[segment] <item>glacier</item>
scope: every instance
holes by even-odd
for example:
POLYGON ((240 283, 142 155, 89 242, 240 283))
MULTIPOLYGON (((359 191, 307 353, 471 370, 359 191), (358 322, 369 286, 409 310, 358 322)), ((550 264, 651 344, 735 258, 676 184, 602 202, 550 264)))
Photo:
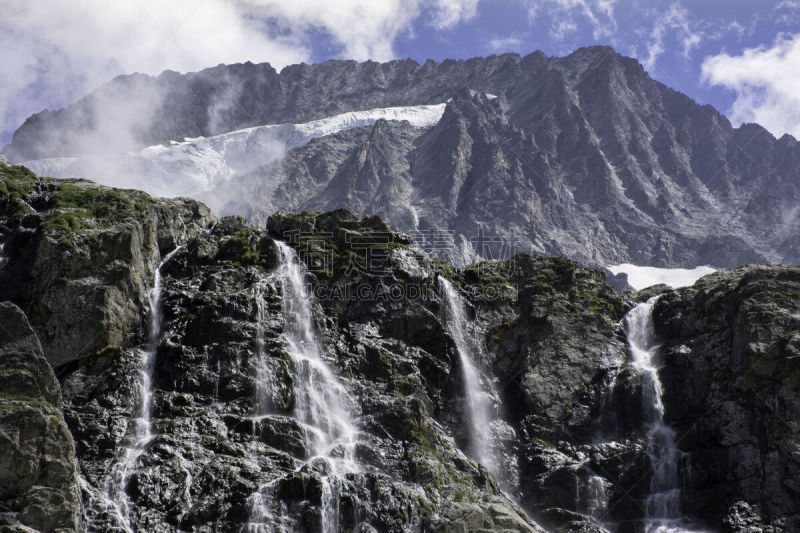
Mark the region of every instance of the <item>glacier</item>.
MULTIPOLYGON (((380 108, 348 112, 301 124, 273 124, 252 127, 210 137, 187 138, 180 142, 174 140, 168 145, 149 146, 139 151, 113 155, 83 155, 75 157, 60 157, 26 161, 22 163, 39 175, 61 178, 82 177, 107 186, 140 189, 157 196, 166 197, 188 196, 206 202, 216 213, 226 203, 225 195, 218 192, 233 184, 236 178, 283 158, 289 150, 305 145, 315 138, 326 136, 343 130, 372 125, 379 120, 407 121, 414 127, 423 128, 435 125, 444 113, 445 103, 438 104, 380 108)), ((265 184, 274 190, 280 183, 265 184)))

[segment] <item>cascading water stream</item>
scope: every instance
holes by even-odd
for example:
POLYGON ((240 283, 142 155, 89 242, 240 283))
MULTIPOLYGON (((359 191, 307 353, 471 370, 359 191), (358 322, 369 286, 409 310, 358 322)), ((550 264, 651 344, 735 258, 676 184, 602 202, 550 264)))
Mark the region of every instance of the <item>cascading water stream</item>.
POLYGON ((493 406, 495 391, 485 392, 482 386, 481 373, 479 369, 481 350, 480 343, 469 334, 467 326, 468 321, 464 310, 465 306, 461 297, 453 285, 446 279, 440 276, 439 281, 442 291, 444 306, 444 318, 447 329, 455 343, 461 365, 465 396, 469 417, 469 435, 470 445, 469 452, 472 457, 481 463, 501 481, 507 476, 494 458, 490 427, 496 418, 493 406))
MULTIPOLYGON (((322 347, 317 337, 311 302, 311 296, 306 289, 304 272, 292 248, 276 240, 280 263, 273 276, 281 281, 283 292, 282 308, 284 319, 284 337, 287 352, 292 360, 295 373, 294 394, 294 416, 305 429, 311 456, 306 463, 321 466, 326 473, 322 477, 322 533, 332 533, 338 530, 339 516, 338 503, 342 476, 348 472, 357 472, 359 468, 354 458, 354 447, 357 441, 358 431, 350 416, 352 401, 347 392, 322 357, 322 347)), ((251 518, 247 531, 283 531, 276 521, 275 503, 272 497, 274 482, 260 488, 251 501, 251 518)), ((265 399, 268 395, 269 378, 265 365, 259 363, 257 411, 266 409, 265 399)), ((265 355, 263 337, 258 340, 259 355, 263 359, 265 355)), ((258 306, 261 316, 265 308, 262 301, 258 306)), ((259 325, 259 336, 264 334, 259 325)), ((267 317, 259 316, 259 322, 267 317)))
POLYGON ((687 521, 682 517, 680 507, 680 469, 687 459, 686 453, 680 451, 675 442, 675 432, 664 421, 664 407, 662 399, 662 388, 655 360, 659 347, 656 343, 653 320, 653 309, 658 297, 653 297, 645 303, 638 304, 627 314, 625 321, 632 365, 639 370, 644 406, 644 415, 648 424, 647 443, 646 451, 652 468, 652 474, 649 494, 645 500, 644 533, 675 533, 691 531, 684 527, 687 521))
POLYGON ((179 246, 165 257, 155 271, 153 285, 148 292, 149 318, 150 318, 147 344, 141 354, 140 377, 140 397, 139 416, 130 420, 134 425, 134 440, 126 449, 122 460, 113 465, 106 487, 105 500, 111 503, 122 527, 128 532, 132 533, 129 518, 129 502, 125 489, 131 473, 138 459, 144 452, 148 443, 152 440, 151 413, 153 392, 152 383, 156 355, 161 335, 161 270, 178 252, 184 246, 179 246))

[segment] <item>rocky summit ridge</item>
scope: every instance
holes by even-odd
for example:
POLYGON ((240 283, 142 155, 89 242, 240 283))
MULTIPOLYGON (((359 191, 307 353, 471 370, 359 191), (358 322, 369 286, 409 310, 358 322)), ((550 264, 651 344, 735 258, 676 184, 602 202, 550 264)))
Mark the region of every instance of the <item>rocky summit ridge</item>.
POLYGON ((657 294, 652 313, 665 420, 684 459, 679 489, 681 514, 696 529, 725 532, 787 532, 800 530, 800 426, 800 268, 751 265, 710 275, 688 288, 619 293, 607 285, 604 274, 564 258, 525 254, 457 269, 427 254, 406 235, 376 216, 355 215, 346 210, 273 213, 260 228, 239 217, 217 217, 192 199, 167 200, 81 181, 39 178, 23 167, 0 165, 0 458, 0 529, 14 531, 215 531, 460 532, 469 531, 634 532, 647 523, 653 473, 646 376, 631 361, 624 318, 631 308, 657 294), (474 459, 463 375, 463 339, 473 342, 481 386, 494 407, 487 433, 491 443, 492 469, 474 459), (312 450, 327 429, 302 413, 308 378, 325 379, 346 411, 353 435, 333 431, 334 446, 323 452, 312 450), (454 330, 443 279, 454 289, 469 331, 454 330), (316 354, 293 343, 299 335, 320 349, 316 354), (138 441, 145 415, 150 437, 138 441), (298 290, 308 307, 298 307, 298 290))
POLYGON ((376 62, 331 61, 314 65, 292 65, 278 72, 268 64, 222 65, 195 73, 121 76, 67 108, 33 115, 16 133, 4 151, 14 162, 85 155, 114 157, 150 145, 219 134, 262 124, 301 123, 345 112, 385 107, 447 103, 441 119, 433 126, 417 128, 401 120, 384 121, 327 135, 289 151, 278 160, 248 169, 204 196, 228 199, 218 214, 241 214, 261 226, 275 209, 289 211, 346 209, 374 213, 411 235, 430 252, 460 266, 482 259, 506 259, 516 251, 565 256, 596 267, 622 263, 668 267, 712 266, 730 268, 749 263, 799 263, 798 218, 800 211, 800 144, 789 134, 777 139, 756 123, 733 127, 725 116, 652 79, 637 61, 621 56, 608 47, 587 47, 564 57, 549 57, 540 52, 417 64, 411 60, 376 62))

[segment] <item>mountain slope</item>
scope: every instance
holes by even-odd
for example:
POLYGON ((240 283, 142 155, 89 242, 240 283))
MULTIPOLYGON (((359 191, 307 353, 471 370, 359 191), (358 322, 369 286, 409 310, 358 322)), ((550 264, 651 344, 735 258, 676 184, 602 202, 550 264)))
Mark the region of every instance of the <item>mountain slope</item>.
POLYGON ((777 140, 760 126, 747 124, 735 129, 724 116, 651 79, 637 62, 603 47, 590 47, 556 59, 537 52, 524 57, 511 54, 462 61, 366 63, 336 62, 288 67, 278 74, 265 65, 232 65, 183 76, 167 73, 157 78, 130 77, 115 80, 68 109, 34 116, 18 131, 6 152, 16 159, 83 153, 85 148, 114 153, 123 145, 114 136, 128 135, 132 147, 252 125, 316 119, 344 111, 391 105, 446 104, 439 123, 419 132, 408 131, 390 143, 380 140, 403 125, 391 126, 384 134, 333 133, 316 144, 293 149, 285 158, 260 166, 256 162, 227 186, 228 212, 244 213, 256 220, 264 220, 273 209, 333 209, 341 207, 378 214, 405 230, 444 235, 447 246, 430 251, 460 263, 499 253, 483 249, 486 239, 506 242, 506 248, 564 255, 594 265, 626 263, 687 268, 705 263, 724 268, 752 262, 800 262, 800 238, 795 230, 800 212, 800 144, 789 135, 777 140), (119 102, 138 84, 163 97, 153 109, 158 111, 146 126, 114 128, 102 145, 93 141, 104 127, 86 119, 107 103, 119 102), (333 150, 329 156, 321 151, 322 142, 333 150), (193 93, 188 102, 177 97, 193 93))

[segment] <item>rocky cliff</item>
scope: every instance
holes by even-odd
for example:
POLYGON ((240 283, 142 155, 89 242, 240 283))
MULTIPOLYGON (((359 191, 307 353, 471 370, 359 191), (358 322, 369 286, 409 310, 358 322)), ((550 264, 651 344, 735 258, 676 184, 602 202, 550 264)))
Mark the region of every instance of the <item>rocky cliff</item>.
POLYGON ((110 346, 131 345, 139 337, 145 307, 145 288, 151 281, 159 256, 211 225, 215 218, 205 206, 189 200, 166 201, 154 199, 138 191, 111 189, 80 180, 50 180, 38 178, 25 168, 2 165, 0 169, 0 206, 0 221, 3 268, 0 272, 0 299, 13 301, 25 311, 52 365, 58 366, 110 346))
POLYGON ((437 125, 419 129, 401 121, 379 121, 372 126, 331 134, 289 152, 283 159, 238 173, 215 192, 197 190, 197 196, 234 199, 221 214, 242 214, 261 224, 275 210, 332 210, 340 208, 374 213, 417 238, 427 251, 462 265, 478 259, 505 259, 520 251, 563 256, 599 266, 628 262, 641 265, 692 267, 705 264, 728 268, 754 262, 796 264, 800 259, 796 228, 800 202, 800 145, 789 135, 777 139, 755 123, 735 127, 711 106, 702 106, 650 78, 639 63, 604 47, 589 47, 559 58, 537 52, 521 57, 515 54, 420 65, 410 60, 385 63, 340 61, 286 67, 279 73, 267 64, 220 66, 187 75, 166 72, 155 78, 139 75, 119 77, 66 109, 34 115, 16 132, 5 152, 15 161, 100 153, 110 157, 98 168, 98 180, 111 167, 134 183, 150 168, 147 157, 136 157, 121 165, 115 158, 131 149, 264 124, 305 122, 343 112, 381 107, 448 103, 437 125), (486 246, 487 239, 505 244, 486 246))
MULTIPOLYGON (((274 213, 260 229, 237 217, 214 218, 200 204, 99 187, 90 183, 37 178, 23 168, 3 166, 0 194, 0 300, 11 300, 25 312, 60 383, 64 403, 58 408, 56 384, 28 329, 25 352, 11 335, 0 344, 2 354, 27 352, 37 371, 2 374, 3 398, 18 394, 33 375, 48 405, 43 407, 28 399, 10 401, 31 413, 2 422, 29 425, 37 430, 13 437, 15 449, 36 449, 49 425, 34 425, 45 409, 55 428, 70 429, 47 456, 64 470, 32 482, 60 493, 59 516, 16 498, 4 516, 38 530, 216 531, 221 530, 383 532, 406 531, 635 531, 644 525, 652 470, 642 374, 630 360, 623 316, 639 301, 661 293, 652 317, 661 349, 665 415, 691 468, 681 472, 682 511, 689 525, 714 531, 791 531, 798 528, 797 445, 797 268, 749 267, 704 278, 694 288, 619 294, 607 285, 603 274, 562 258, 527 255, 455 269, 423 252, 410 238, 377 218, 344 212, 274 213), (480 389, 492 408, 483 436, 471 431, 470 383, 465 382, 465 339, 470 341, 480 389), (74 460, 82 478, 80 526, 76 513, 74 460), (487 439, 491 457, 483 463, 474 452, 476 439, 487 439), (458 304, 467 322, 455 322, 447 309, 458 304), (43 515, 64 517, 57 525, 42 522, 43 515), (315 402, 315 394, 342 409, 315 402)), ((22 312, 6 304, 17 323, 24 324, 22 312)))
POLYGON ((61 410, 61 389, 52 369, 43 355, 41 347, 25 316, 19 308, 7 302, 0 302, 0 457, 0 528, 4 531, 78 531, 82 512, 78 474, 74 444, 61 410))
MULTIPOLYGON (((800 424, 800 356, 800 268, 758 266, 741 268, 703 278, 692 288, 665 294, 656 307, 658 334, 665 342, 663 350, 668 413, 681 436, 681 446, 691 454, 692 468, 688 482, 697 487, 685 504, 692 512, 719 520, 730 511, 749 527, 792 531, 800 528, 800 424)), ((749 530, 729 517, 735 531, 749 530)))

